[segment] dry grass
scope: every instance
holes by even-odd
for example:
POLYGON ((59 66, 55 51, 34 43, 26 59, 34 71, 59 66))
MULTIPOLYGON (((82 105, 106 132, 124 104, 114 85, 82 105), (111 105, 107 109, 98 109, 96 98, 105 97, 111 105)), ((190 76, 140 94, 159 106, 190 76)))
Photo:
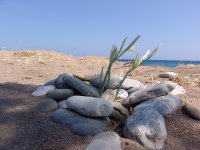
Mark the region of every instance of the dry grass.
POLYGON ((189 64, 185 65, 183 64, 179 64, 177 67, 177 68, 182 69, 188 68, 189 69, 197 67, 199 67, 200 65, 189 64))
POLYGON ((8 51, 0 51, 0 58, 3 60, 20 60, 18 59, 22 60, 31 59, 29 60, 34 59, 35 59, 39 61, 45 60, 49 60, 59 58, 65 57, 67 56, 67 57, 72 59, 76 57, 74 57, 69 55, 65 55, 64 54, 52 51, 42 50, 21 50, 17 51, 10 51, 8 55, 8 51))
POLYGON ((170 78, 170 81, 177 83, 178 85, 185 86, 194 86, 194 82, 190 81, 192 80, 186 79, 185 78, 185 77, 179 75, 179 76, 174 78, 170 78))

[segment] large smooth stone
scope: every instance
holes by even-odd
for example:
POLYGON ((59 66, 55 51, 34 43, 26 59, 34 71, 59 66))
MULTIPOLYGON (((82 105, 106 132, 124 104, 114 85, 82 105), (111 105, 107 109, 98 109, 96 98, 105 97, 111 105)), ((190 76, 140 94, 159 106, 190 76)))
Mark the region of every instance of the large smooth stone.
MULTIPOLYGON (((108 89, 116 89, 118 84, 120 81, 121 80, 120 77, 119 77, 115 75, 111 74, 110 77, 110 79, 109 88, 107 83, 105 86, 105 88, 108 89)), ((97 75, 93 77, 90 79, 90 84, 95 87, 98 88, 100 88, 100 75, 97 75)), ((105 74, 103 74, 101 80, 103 82, 105 74)), ((106 83, 108 82, 107 80, 106 83)))
POLYGON ((90 144, 89 144, 85 150, 121 150, 121 146, 120 137, 115 132, 111 131, 106 131, 108 132, 103 132, 96 135, 94 137, 90 144))
POLYGON ((65 83, 78 91, 82 94, 86 96, 96 97, 100 97, 99 96, 98 90, 88 84, 81 80, 72 76, 65 76, 62 78, 65 83))
POLYGON ((92 118, 81 115, 71 110, 67 109, 58 109, 53 113, 52 118, 54 122, 61 124, 68 127, 73 133, 84 136, 90 135, 94 135, 104 131, 107 129, 110 123, 110 122, 109 118, 92 118))
POLYGON ((118 121, 124 121, 124 119, 125 119, 129 116, 129 112, 126 108, 121 105, 121 103, 117 102, 113 102, 113 111, 111 116, 109 117, 113 120, 118 121))
POLYGON ((171 72, 163 72, 165 73, 161 73, 160 72, 159 77, 164 78, 170 78, 177 77, 179 75, 177 73, 171 72))
MULTIPOLYGON (((119 84, 122 79, 124 78, 120 77, 116 76, 118 75, 111 74, 110 78, 109 87, 106 85, 105 87, 108 89, 115 89, 119 87, 119 84)), ((134 80, 135 79, 126 78, 122 84, 121 88, 124 89, 133 88, 131 87, 136 87, 140 86, 140 81, 134 80)), ((90 84, 93 86, 97 88, 100 88, 100 75, 98 75, 94 76, 92 79, 91 77, 90 84)), ((104 74, 101 80, 102 80, 102 83, 105 75, 104 74)))
POLYGON ((154 108, 156 110, 164 117, 170 114, 172 114, 176 112, 180 107, 181 103, 179 97, 171 95, 166 95, 168 96, 163 96, 152 99, 144 102, 138 105, 134 108, 134 112, 139 110, 141 109, 145 110, 146 109, 150 109, 154 108))
POLYGON ((192 118, 198 120, 200 120, 200 108, 193 106, 187 103, 183 106, 183 110, 192 118))
POLYGON ((179 85, 175 83, 176 86, 175 89, 170 92, 169 93, 169 94, 174 95, 178 95, 185 94, 186 91, 185 90, 182 86, 179 86, 179 85))
POLYGON ((33 91, 32 95, 35 96, 43 96, 47 94, 49 92, 54 90, 55 88, 55 86, 53 85, 45 85, 47 86, 42 86, 38 87, 35 91, 33 91))
POLYGON ((58 101, 64 100, 76 94, 74 91, 75 90, 69 89, 54 89, 54 90, 48 93, 47 96, 47 97, 55 100, 58 101))
POLYGON ((148 88, 144 89, 131 93, 129 97, 125 99, 124 98, 123 105, 131 105, 139 103, 147 100, 152 99, 157 97, 166 95, 174 89, 175 89, 176 84, 170 81, 165 81, 161 83, 148 88))
POLYGON ((132 139, 137 141, 144 146, 149 149, 162 149, 164 145, 164 143, 167 137, 167 132, 164 119, 160 113, 154 109, 148 109, 146 110, 139 110, 135 112, 130 116, 127 119, 124 126, 123 131, 124 134, 126 138, 132 139))
POLYGON ((69 98, 68 98, 66 103, 68 107, 69 108, 81 114, 86 116, 97 117, 107 117, 111 115, 113 110, 112 102, 105 99, 99 98, 90 97, 82 96, 73 96, 69 98))
POLYGON ((36 110, 40 112, 47 112, 56 110, 58 107, 58 105, 56 101, 52 99, 46 98, 48 99, 45 99, 39 102, 36 107, 36 110))
POLYGON ((71 76, 73 75, 66 73, 62 73, 64 74, 60 74, 57 78, 55 82, 55 84, 56 88, 61 89, 70 89, 70 87, 64 82, 62 78, 65 76, 71 76))
POLYGON ((128 94, 126 90, 122 89, 119 90, 118 95, 117 93, 117 89, 113 90, 112 89, 108 89, 105 91, 104 92, 101 97, 102 98, 111 100, 115 100, 114 99, 116 95, 117 94, 116 100, 117 99, 123 99, 128 97, 128 94))

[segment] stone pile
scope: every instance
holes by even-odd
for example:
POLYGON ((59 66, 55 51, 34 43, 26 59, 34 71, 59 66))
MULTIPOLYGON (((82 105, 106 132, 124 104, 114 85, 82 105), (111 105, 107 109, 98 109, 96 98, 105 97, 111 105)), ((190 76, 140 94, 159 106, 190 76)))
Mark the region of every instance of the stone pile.
POLYGON ((100 88, 100 77, 99 75, 92 77, 89 81, 84 81, 70 74, 61 74, 54 80, 50 81, 44 85, 37 88, 32 94, 34 96, 46 96, 47 98, 41 101, 37 106, 37 110, 41 112, 53 111, 52 120, 67 127, 76 134, 85 136, 92 135, 96 135, 91 143, 88 145, 87 150, 96 149, 100 146, 102 147, 98 149, 105 149, 105 144, 112 149, 121 149, 119 137, 115 132, 104 132, 111 128, 111 121, 121 125, 117 127, 122 129, 124 137, 137 141, 145 147, 151 149, 162 149, 167 136, 167 131, 164 118, 168 115, 176 112, 180 107, 180 101, 179 97, 175 95, 180 93, 174 91, 178 85, 170 81, 165 81, 155 85, 148 87, 142 84, 140 81, 128 78, 123 83, 115 101, 114 100, 120 82, 122 78, 115 75, 111 75, 110 81, 109 85, 106 85, 106 89, 100 98, 98 91, 99 86, 100 88))

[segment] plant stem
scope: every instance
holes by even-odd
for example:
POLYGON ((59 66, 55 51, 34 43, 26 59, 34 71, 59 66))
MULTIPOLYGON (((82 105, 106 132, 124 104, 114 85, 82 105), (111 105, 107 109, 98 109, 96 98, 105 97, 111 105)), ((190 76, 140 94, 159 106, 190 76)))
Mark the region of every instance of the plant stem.
POLYGON ((116 93, 114 100, 115 102, 117 98, 117 96, 122 85, 124 81, 132 71, 136 69, 138 67, 139 67, 142 62, 141 63, 137 65, 132 68, 129 69, 126 73, 122 80, 119 82, 119 86, 116 93))
MULTIPOLYGON (((109 79, 110 78, 110 72, 113 62, 110 62, 103 80, 103 82, 101 83, 101 79, 100 79, 100 91, 99 91, 99 94, 101 96, 103 93, 105 88, 106 82, 108 82, 107 86, 109 86, 109 82, 108 81, 108 79, 111 80, 109 79)), ((100 77, 100 78, 102 78, 100 77)))

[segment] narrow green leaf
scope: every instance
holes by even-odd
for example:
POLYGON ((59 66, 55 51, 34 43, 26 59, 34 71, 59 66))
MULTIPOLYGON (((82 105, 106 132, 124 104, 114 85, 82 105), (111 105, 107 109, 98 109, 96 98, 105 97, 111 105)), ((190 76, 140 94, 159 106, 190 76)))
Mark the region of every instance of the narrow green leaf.
POLYGON ((125 79, 126 79, 130 72, 128 72, 130 71, 126 72, 125 76, 123 78, 119 83, 117 86, 118 87, 114 100, 115 101, 119 92, 120 89, 125 79))
POLYGON ((123 41, 119 50, 120 52, 122 50, 124 46, 127 39, 127 37, 125 37, 123 41))
POLYGON ((125 50, 126 51, 130 49, 139 39, 141 36, 139 34, 128 46, 125 50))
POLYGON ((146 60, 148 60, 157 52, 161 45, 160 43, 153 51, 147 58, 146 60))
POLYGON ((110 83, 110 79, 111 71, 110 69, 108 72, 108 82, 107 87, 109 87, 110 83))
POLYGON ((127 39, 127 38, 126 36, 122 43, 118 52, 117 51, 116 59, 117 59, 121 56, 119 56, 122 52, 122 50, 124 46, 127 39))
POLYGON ((110 54, 110 60, 112 57, 114 52, 114 48, 113 47, 115 46, 112 46, 112 48, 110 54))
POLYGON ((102 67, 100 77, 100 88, 99 95, 101 96, 103 91, 102 88, 103 85, 101 84, 103 84, 102 81, 103 74, 104 70, 103 72, 104 68, 105 67, 102 67))
POLYGON ((139 40, 140 36, 139 34, 127 47, 127 48, 122 51, 121 52, 118 56, 118 58, 121 56, 127 51, 139 40))

